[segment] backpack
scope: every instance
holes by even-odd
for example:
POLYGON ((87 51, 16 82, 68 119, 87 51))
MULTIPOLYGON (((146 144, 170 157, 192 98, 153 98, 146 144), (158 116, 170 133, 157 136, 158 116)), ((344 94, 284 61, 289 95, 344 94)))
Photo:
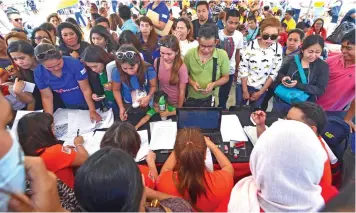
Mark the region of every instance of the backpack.
POLYGON ((338 117, 334 116, 327 117, 327 123, 321 135, 332 151, 338 159, 337 163, 331 165, 333 180, 333 186, 339 187, 341 183, 341 173, 343 165, 343 156, 349 142, 350 134, 350 128, 348 124, 342 119, 338 117))
POLYGON ((335 44, 341 44, 341 41, 344 35, 351 31, 355 29, 355 24, 351 22, 346 22, 348 21, 341 23, 334 31, 330 36, 328 36, 326 40, 335 44))
POLYGON ((232 37, 225 37, 223 41, 222 39, 220 42, 220 49, 222 49, 226 51, 228 55, 229 59, 231 59, 233 55, 235 50, 235 46, 234 41, 232 37))

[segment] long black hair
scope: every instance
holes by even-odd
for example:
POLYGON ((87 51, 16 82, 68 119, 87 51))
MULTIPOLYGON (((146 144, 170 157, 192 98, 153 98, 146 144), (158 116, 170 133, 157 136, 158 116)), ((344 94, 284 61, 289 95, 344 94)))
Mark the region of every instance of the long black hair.
POLYGON ((93 27, 90 32, 90 42, 93 46, 94 44, 92 40, 92 36, 94 33, 98 34, 104 38, 107 44, 106 46, 108 54, 116 51, 117 49, 117 45, 112 36, 104 26, 98 25, 94 27, 93 27))
POLYGON ((33 112, 26 115, 19 120, 17 130, 19 141, 26 156, 40 156, 44 152, 43 148, 51 147, 51 146, 62 143, 61 141, 57 140, 52 130, 53 116, 47 113, 39 112, 33 112))
POLYGON ((310 35, 306 37, 303 41, 301 48, 302 51, 303 49, 303 51, 311 46, 316 45, 314 44, 319 44, 321 47, 321 49, 324 49, 324 39, 319 35, 310 35))
POLYGON ((109 147, 105 147, 94 153, 78 170, 75 177, 74 189, 75 195, 80 205, 85 211, 92 212, 138 212, 144 191, 141 173, 136 163, 131 156, 121 149, 109 147))
POLYGON ((78 26, 75 25, 71 23, 67 22, 64 22, 60 24, 57 28, 57 32, 59 39, 59 41, 60 43, 65 45, 64 41, 63 40, 62 34, 62 30, 66 28, 72 29, 74 31, 78 38, 78 45, 82 40, 82 34, 78 26))
POLYGON ((32 31, 31 38, 31 43, 34 48, 37 46, 36 41, 35 43, 35 38, 36 32, 41 31, 45 32, 47 34, 49 42, 50 40, 51 42, 51 44, 54 45, 53 41, 54 42, 53 40, 52 42, 52 38, 49 32, 45 29, 38 27, 36 28, 32 31))

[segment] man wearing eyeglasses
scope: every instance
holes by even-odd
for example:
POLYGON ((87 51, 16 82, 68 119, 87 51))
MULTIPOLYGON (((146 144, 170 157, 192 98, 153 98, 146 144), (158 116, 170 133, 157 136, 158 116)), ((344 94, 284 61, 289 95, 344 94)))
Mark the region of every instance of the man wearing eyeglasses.
POLYGON ((218 29, 215 24, 205 24, 200 27, 198 38, 199 45, 197 48, 193 48, 188 51, 184 58, 184 62, 188 69, 189 78, 188 93, 188 97, 185 105, 188 106, 202 107, 203 106, 207 107, 214 106, 214 98, 218 93, 218 88, 229 81, 229 72, 230 68, 228 55, 225 50, 217 49, 216 46, 219 40, 218 29), (216 64, 215 71, 216 71, 214 76, 214 63, 216 64), (217 90, 214 91, 215 87, 217 90))
POLYGON ((15 28, 21 29, 24 30, 23 24, 23 20, 20 15, 21 14, 16 11, 12 11, 14 12, 8 12, 7 15, 10 22, 13 26, 15 28))

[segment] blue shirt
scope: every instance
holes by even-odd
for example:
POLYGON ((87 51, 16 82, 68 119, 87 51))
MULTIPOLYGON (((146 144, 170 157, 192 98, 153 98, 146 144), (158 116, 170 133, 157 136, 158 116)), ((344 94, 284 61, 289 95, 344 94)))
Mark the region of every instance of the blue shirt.
MULTIPOLYGON (((145 61, 151 64, 153 64, 155 59, 159 57, 160 57, 160 49, 158 43, 157 43, 155 48, 152 52, 150 49, 143 47, 141 52, 143 56, 144 60, 145 61)), ((142 46, 146 44, 144 40, 143 39, 141 32, 138 36, 139 40, 142 45, 142 46)), ((159 35, 157 39, 159 41, 161 37, 159 35)))
POLYGON ((159 21, 161 21, 165 23, 167 23, 169 19, 170 16, 168 7, 166 5, 162 0, 159 5, 154 9, 152 9, 152 7, 154 3, 154 2, 149 4, 147 7, 147 12, 150 9, 159 14, 159 21))
POLYGON ((139 31, 139 29, 137 25, 136 25, 132 19, 127 19, 129 20, 126 20, 123 24, 121 28, 122 31, 127 30, 131 31, 132 32, 136 35, 139 31))
POLYGON ((149 81, 155 78, 156 77, 156 73, 153 67, 149 66, 146 71, 144 75, 145 79, 144 85, 140 85, 138 78, 136 75, 130 76, 130 82, 131 88, 130 86, 126 84, 121 82, 120 78, 120 74, 117 68, 114 68, 113 72, 112 73, 112 80, 118 83, 122 83, 121 89, 121 93, 123 97, 123 101, 126 103, 132 103, 131 92, 134 90, 138 89, 145 90, 148 94, 150 87, 148 80, 149 81))
POLYGON ((255 28, 257 29, 248 29, 247 41, 249 42, 250 41, 255 40, 259 30, 259 27, 255 28))
POLYGON ((63 56, 63 60, 64 62, 62 70, 62 76, 59 78, 55 76, 48 70, 42 65, 37 66, 34 72, 35 82, 38 88, 41 90, 49 88, 54 92, 59 93, 62 100, 65 105, 69 105, 86 104, 84 96, 79 86, 78 81, 84 80, 88 78, 86 70, 83 64, 77 59, 71 58, 73 57, 63 56))

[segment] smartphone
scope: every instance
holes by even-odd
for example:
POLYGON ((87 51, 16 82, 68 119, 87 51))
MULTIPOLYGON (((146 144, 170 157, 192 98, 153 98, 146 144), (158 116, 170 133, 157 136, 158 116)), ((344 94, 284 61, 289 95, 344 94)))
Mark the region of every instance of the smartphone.
POLYGON ((105 98, 105 95, 97 95, 97 98, 105 98))
POLYGON ((199 92, 203 92, 207 90, 205 89, 198 89, 199 92))

